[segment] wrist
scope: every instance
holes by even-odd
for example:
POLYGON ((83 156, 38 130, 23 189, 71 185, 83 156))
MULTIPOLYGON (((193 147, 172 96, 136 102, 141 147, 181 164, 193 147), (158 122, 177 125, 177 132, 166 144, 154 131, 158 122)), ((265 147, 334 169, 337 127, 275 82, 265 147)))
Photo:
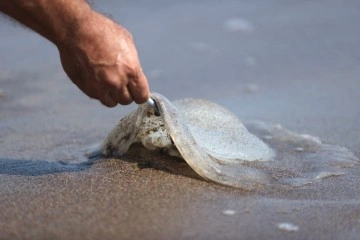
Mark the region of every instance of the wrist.
POLYGON ((56 46, 60 47, 68 44, 74 40, 79 39, 79 35, 83 35, 84 29, 91 25, 91 19, 93 19, 96 12, 92 10, 90 6, 86 2, 80 1, 82 2, 74 1, 80 3, 78 4, 74 3, 72 7, 67 10, 70 11, 66 13, 64 17, 61 21, 60 26, 57 31, 54 32, 54 36, 50 39, 56 46))

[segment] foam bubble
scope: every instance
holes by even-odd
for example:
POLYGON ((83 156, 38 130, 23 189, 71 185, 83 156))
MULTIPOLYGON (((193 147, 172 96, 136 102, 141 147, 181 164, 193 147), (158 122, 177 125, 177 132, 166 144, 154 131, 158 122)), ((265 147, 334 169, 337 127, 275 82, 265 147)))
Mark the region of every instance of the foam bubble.
POLYGON ((299 229, 299 227, 291 223, 283 222, 285 223, 278 223, 277 226, 278 229, 283 231, 290 232, 297 232, 299 229))
POLYGON ((249 33, 253 31, 254 29, 253 24, 247 20, 241 18, 235 17, 234 18, 230 18, 225 21, 224 24, 224 29, 230 32, 242 32, 249 33))
POLYGON ((237 212, 231 209, 226 209, 228 210, 224 210, 223 213, 225 215, 226 215, 230 216, 235 214, 237 212))

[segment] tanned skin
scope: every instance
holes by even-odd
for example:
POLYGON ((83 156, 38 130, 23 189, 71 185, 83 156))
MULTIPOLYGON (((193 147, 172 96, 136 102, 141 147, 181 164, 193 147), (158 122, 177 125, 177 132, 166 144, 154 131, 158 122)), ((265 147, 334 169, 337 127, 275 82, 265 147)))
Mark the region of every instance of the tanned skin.
POLYGON ((108 107, 114 107, 119 103, 125 105, 134 101, 139 104, 146 102, 150 95, 147 79, 142 70, 135 45, 132 36, 125 28, 106 17, 93 10, 85 0, 0 0, 0 11, 32 29, 52 42, 58 48, 62 65, 64 70, 72 81, 88 96, 99 100, 108 107))

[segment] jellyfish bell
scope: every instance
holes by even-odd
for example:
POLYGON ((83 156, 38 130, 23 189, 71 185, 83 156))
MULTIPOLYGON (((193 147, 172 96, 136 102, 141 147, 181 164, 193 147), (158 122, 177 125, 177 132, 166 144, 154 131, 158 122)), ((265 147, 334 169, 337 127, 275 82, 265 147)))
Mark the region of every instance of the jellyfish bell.
POLYGON ((143 146, 149 150, 155 150, 162 149, 171 155, 183 158, 195 172, 207 180, 234 187, 251 190, 272 185, 281 186, 300 186, 318 181, 326 177, 344 174, 344 168, 351 166, 358 161, 352 152, 343 147, 322 144, 320 140, 313 136, 294 133, 277 125, 254 121, 248 124, 251 133, 235 114, 217 104, 203 99, 185 99, 172 102, 160 94, 152 94, 161 115, 155 114, 153 109, 147 104, 140 105, 137 109, 121 119, 105 140, 101 148, 102 155, 111 156, 120 156, 126 153, 133 143, 141 142, 143 146))

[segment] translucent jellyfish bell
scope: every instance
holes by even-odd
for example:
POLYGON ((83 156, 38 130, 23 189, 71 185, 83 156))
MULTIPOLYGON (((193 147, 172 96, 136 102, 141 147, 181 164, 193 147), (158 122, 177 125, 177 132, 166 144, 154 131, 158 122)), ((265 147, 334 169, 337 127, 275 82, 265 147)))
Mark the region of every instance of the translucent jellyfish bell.
POLYGON ((126 153, 131 145, 136 142, 141 142, 145 148, 152 150, 163 149, 171 155, 182 157, 190 166, 193 170, 205 179, 226 185, 249 190, 271 185, 299 186, 317 181, 326 177, 344 174, 344 168, 351 166, 358 161, 352 152, 342 147, 323 144, 318 139, 308 135, 297 134, 285 129, 278 125, 274 125, 258 122, 248 124, 253 133, 250 133, 240 120, 228 110, 214 103, 199 99, 187 99, 171 102, 160 94, 153 94, 152 97, 155 101, 161 116, 155 115, 153 109, 147 104, 140 105, 137 109, 122 119, 109 135, 102 145, 101 152, 105 155, 120 156, 126 153))

